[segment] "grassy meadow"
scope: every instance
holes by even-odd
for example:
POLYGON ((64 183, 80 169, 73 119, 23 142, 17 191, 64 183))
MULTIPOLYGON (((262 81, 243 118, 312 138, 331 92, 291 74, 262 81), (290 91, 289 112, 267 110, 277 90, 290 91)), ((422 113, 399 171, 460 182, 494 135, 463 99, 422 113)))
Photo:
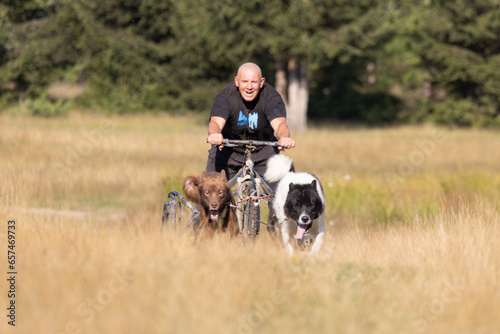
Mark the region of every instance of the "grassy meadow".
POLYGON ((500 133, 486 130, 447 129, 428 126, 414 126, 373 129, 319 126, 293 136, 298 147, 285 153, 294 158, 296 170, 314 173, 322 181, 326 199, 326 236, 322 254, 313 259, 301 254, 290 257, 268 237, 264 227, 255 244, 244 245, 223 235, 195 242, 189 233, 161 234, 161 210, 169 190, 181 191, 182 180, 186 175, 199 174, 204 169, 207 155, 205 117, 162 115, 112 117, 75 113, 61 120, 0 115, 0 249, 3 254, 0 304, 3 311, 0 333, 218 333, 478 333, 500 333, 500 200, 500 133), (16 221, 16 327, 8 325, 7 246, 8 220, 16 221))

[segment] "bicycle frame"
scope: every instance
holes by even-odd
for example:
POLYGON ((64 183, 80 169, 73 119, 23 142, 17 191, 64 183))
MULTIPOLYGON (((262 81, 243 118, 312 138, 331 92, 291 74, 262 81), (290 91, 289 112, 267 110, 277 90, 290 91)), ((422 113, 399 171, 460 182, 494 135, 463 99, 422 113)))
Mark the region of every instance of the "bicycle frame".
MULTIPOLYGON (((236 184, 236 188, 232 191, 236 198, 237 205, 237 209, 236 213, 238 218, 239 228, 241 232, 245 228, 243 223, 245 210, 245 205, 244 201, 251 201, 250 205, 254 205, 255 207, 259 207, 261 201, 260 197, 263 196, 272 195, 272 190, 258 173, 253 168, 254 164, 252 160, 252 151, 256 148, 253 146, 248 146, 245 151, 245 162, 238 174, 228 182, 232 189, 236 184), (250 190, 246 188, 250 186, 250 190), (253 198, 248 198, 250 196, 253 198)), ((257 212, 256 220, 260 220, 260 212, 257 212)), ((255 226, 258 232, 259 226, 255 226)), ((256 223, 259 225, 260 221, 256 223)))
POLYGON ((246 231, 251 237, 255 237, 258 233, 260 228, 260 213, 260 205, 262 198, 271 197, 273 193, 271 188, 253 167, 252 153, 258 145, 280 146, 277 142, 268 142, 241 140, 226 140, 223 145, 231 147, 240 146, 245 146, 245 162, 238 174, 228 182, 232 189, 236 184, 236 189, 233 190, 233 194, 235 195, 237 204, 237 214, 240 232, 246 231), (254 208, 247 208, 250 204, 254 208), (243 217, 247 215, 252 217, 243 217), (245 225, 250 224, 250 226, 245 225))

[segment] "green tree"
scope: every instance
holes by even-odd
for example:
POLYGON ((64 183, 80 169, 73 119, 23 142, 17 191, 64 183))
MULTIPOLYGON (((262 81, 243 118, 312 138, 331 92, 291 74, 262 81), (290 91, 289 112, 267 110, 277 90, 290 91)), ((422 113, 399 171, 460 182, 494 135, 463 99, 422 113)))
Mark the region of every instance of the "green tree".
POLYGON ((306 127, 306 116, 309 103, 310 74, 320 70, 325 59, 333 59, 341 49, 336 44, 336 40, 330 36, 358 15, 375 5, 375 1, 361 1, 354 5, 347 1, 339 0, 335 1, 319 0, 304 1, 300 0, 278 0, 266 1, 260 0, 244 1, 238 0, 214 1, 201 1, 187 0, 178 3, 178 12, 185 14, 180 17, 180 23, 185 30, 183 37, 191 47, 201 50, 198 54, 204 55, 205 59, 201 63, 209 67, 203 73, 220 72, 234 76, 234 70, 241 63, 247 61, 256 61, 263 67, 267 79, 273 83, 284 98, 289 112, 289 123, 296 131, 306 127), (275 78, 269 77, 269 72, 273 73, 275 78))
POLYGON ((218 1, 200 0, 166 1, 98 0, 5 0, 0 6, 0 105, 17 102, 24 106, 30 106, 40 113, 54 114, 67 109, 66 97, 49 94, 55 84, 84 86, 86 93, 72 102, 89 108, 123 112, 161 109, 206 111, 220 88, 234 77, 237 66, 246 61, 253 61, 261 65, 267 80, 281 92, 287 104, 291 126, 297 130, 304 128, 307 120, 328 118, 377 124, 398 121, 428 121, 466 126, 494 125, 499 123, 500 91, 500 75, 496 69, 500 62, 500 4, 495 0, 483 0, 470 3, 462 0, 451 1, 339 0, 222 0, 218 1))
POLYGON ((143 7, 126 6, 120 1, 106 2, 91 0, 79 1, 34 1, 26 2, 24 7, 19 7, 13 2, 7 10, 10 26, 10 35, 4 45, 9 49, 2 65, 2 72, 6 74, 2 79, 3 86, 13 87, 13 91, 20 97, 21 102, 28 97, 42 96, 50 84, 61 81, 70 84, 84 84, 88 87, 85 96, 80 99, 79 103, 91 108, 104 108, 119 112, 161 108, 167 106, 177 107, 176 96, 181 89, 176 87, 176 77, 169 74, 169 52, 160 46, 156 39, 163 42, 169 38, 168 30, 164 37, 149 25, 137 26, 138 18, 154 9, 148 8, 145 2, 143 7))
POLYGON ((423 2, 406 2, 394 7, 390 26, 380 26, 372 40, 376 42, 377 48, 371 48, 367 54, 375 66, 371 74, 376 80, 376 84, 363 84, 364 88, 371 91, 383 90, 402 100, 404 106, 398 117, 404 120, 422 121, 431 120, 440 123, 467 126, 493 124, 498 122, 498 101, 500 76, 495 69, 498 64, 500 16, 498 1, 482 1, 476 2, 456 1, 452 2, 438 1, 425 1, 423 2))

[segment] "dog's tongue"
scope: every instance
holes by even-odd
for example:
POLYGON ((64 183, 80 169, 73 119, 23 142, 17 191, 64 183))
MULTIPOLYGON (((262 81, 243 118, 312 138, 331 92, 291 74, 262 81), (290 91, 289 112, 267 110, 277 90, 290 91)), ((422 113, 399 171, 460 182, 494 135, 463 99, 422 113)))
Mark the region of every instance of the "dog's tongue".
POLYGON ((302 238, 306 231, 306 228, 302 227, 301 225, 297 225, 297 231, 295 235, 294 236, 295 239, 302 239, 302 238))

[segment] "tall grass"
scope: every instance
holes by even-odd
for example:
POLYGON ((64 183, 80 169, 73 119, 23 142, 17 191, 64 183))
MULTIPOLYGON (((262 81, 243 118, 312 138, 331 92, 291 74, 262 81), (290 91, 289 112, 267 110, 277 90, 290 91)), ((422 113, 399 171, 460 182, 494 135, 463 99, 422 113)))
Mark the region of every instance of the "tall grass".
MULTIPOLYGON (((183 177, 203 171, 207 154, 205 120, 198 117, 149 116, 107 117, 73 114, 65 120, 0 116, 0 249, 7 253, 7 219, 15 219, 18 283, 16 328, 7 325, 6 316, 0 325, 1 333, 414 333, 496 333, 500 332, 499 307, 500 247, 499 200, 500 135, 496 132, 415 127, 371 129, 316 128, 294 136, 298 147, 287 152, 294 160, 297 170, 315 173, 322 180, 326 198, 327 235, 322 253, 315 260, 302 255, 289 257, 263 231, 254 245, 245 245, 220 235, 211 240, 195 240, 187 233, 161 235, 160 222, 162 204, 170 190, 180 190, 183 177)), ((8 302, 5 280, 1 285, 0 302, 4 311, 8 302)))

